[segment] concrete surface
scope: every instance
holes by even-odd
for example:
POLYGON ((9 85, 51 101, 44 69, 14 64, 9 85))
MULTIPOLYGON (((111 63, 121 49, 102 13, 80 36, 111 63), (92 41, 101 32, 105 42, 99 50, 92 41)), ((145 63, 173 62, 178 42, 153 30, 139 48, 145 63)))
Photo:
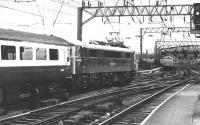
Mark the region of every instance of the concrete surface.
POLYGON ((146 121, 143 125, 193 125, 193 119, 192 121, 194 107, 199 95, 200 95, 200 84, 194 84, 196 85, 191 85, 187 87, 175 95, 158 108, 146 121))

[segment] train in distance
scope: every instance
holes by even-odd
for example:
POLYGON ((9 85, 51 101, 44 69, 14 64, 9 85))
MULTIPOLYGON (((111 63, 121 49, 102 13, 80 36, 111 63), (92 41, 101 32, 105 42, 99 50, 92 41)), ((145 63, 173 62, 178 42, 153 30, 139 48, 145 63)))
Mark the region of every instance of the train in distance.
POLYGON ((163 68, 163 70, 168 71, 176 70, 175 69, 175 58, 172 56, 167 56, 163 57, 163 59, 161 61, 163 68))

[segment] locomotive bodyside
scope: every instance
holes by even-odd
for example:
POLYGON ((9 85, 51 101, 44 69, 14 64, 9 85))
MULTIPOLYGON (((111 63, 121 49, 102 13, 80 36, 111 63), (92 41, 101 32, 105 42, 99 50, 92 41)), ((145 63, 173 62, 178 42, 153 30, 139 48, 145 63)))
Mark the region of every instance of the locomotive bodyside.
POLYGON ((78 49, 80 53, 79 55, 80 55, 78 59, 77 57, 78 62, 77 60, 76 70, 78 74, 82 74, 82 77, 76 78, 77 79, 81 78, 81 80, 77 80, 81 82, 81 83, 78 82, 77 84, 81 84, 82 83, 86 86, 90 87, 90 83, 98 85, 96 86, 100 86, 103 84, 113 84, 111 83, 130 81, 131 79, 131 75, 134 71, 134 51, 130 49, 126 48, 113 47, 109 46, 95 45, 91 45, 89 44, 78 49))

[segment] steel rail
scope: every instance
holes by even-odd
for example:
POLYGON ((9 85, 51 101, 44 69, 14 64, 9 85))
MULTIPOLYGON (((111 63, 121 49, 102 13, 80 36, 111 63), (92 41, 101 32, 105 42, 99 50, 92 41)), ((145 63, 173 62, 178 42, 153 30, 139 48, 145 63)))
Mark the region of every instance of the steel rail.
POLYGON ((193 80, 193 78, 188 78, 188 79, 181 81, 168 87, 161 90, 162 91, 157 92, 154 94, 133 105, 120 112, 106 120, 98 124, 99 125, 109 125, 118 120, 120 120, 118 119, 124 116, 133 110, 134 110, 143 105, 147 103, 156 97, 162 94, 172 88, 179 85, 183 84, 188 81, 191 80, 193 80))
MULTIPOLYGON (((24 119, 26 121, 31 121, 34 125, 54 123, 54 122, 64 118, 68 116, 70 112, 70 114, 77 112, 85 108, 91 106, 89 105, 83 106, 73 110, 74 111, 68 111, 63 109, 65 111, 58 111, 58 109, 61 109, 66 106, 68 106, 72 105, 76 103, 82 104, 82 102, 86 102, 92 100, 107 96, 111 96, 113 94, 121 94, 122 96, 122 92, 126 91, 128 94, 128 92, 132 92, 134 89, 134 92, 144 91, 154 86, 159 85, 157 84, 150 84, 152 85, 138 86, 134 86, 132 85, 128 87, 127 86, 125 87, 114 90, 101 93, 97 95, 88 96, 83 98, 73 100, 66 102, 61 103, 47 107, 35 110, 21 114, 13 116, 0 120, 0 124, 5 124, 10 123, 14 121, 18 122, 24 119), (40 116, 45 118, 41 118, 40 120, 36 118, 33 118, 31 117, 39 114, 49 114, 49 116, 47 117, 43 117, 47 115, 40 116)), ((149 83, 154 82, 155 80, 151 81, 147 82, 149 83)), ((141 82, 140 84, 137 85, 141 85, 141 82)), ((162 85, 161 87, 163 87, 162 85)))
MULTIPOLYGON (((31 111, 21 114, 13 116, 0 120, 0 124, 3 124, 8 123, 13 120, 20 119, 18 118, 23 118, 29 116, 39 114, 50 112, 51 110, 55 110, 60 108, 61 107, 74 104, 74 103, 78 103, 82 104, 80 102, 92 100, 102 97, 107 96, 109 96, 113 94, 121 93, 125 91, 129 91, 136 90, 139 88, 136 86, 131 87, 133 88, 120 88, 116 90, 105 92, 97 95, 93 95, 85 97, 78 99, 73 100, 66 102, 61 103, 47 107, 39 109, 38 109, 31 111)), ((153 85, 149 85, 147 86, 143 86, 138 89, 144 89, 152 86, 153 85)), ((47 122, 47 118, 45 121, 41 120, 41 123, 45 123, 46 120, 47 122)), ((54 119, 52 116, 51 119, 54 119)), ((62 115, 59 116, 62 117, 62 115)), ((77 112, 76 110, 75 112, 77 112)), ((57 117, 56 115, 55 117, 57 117)))

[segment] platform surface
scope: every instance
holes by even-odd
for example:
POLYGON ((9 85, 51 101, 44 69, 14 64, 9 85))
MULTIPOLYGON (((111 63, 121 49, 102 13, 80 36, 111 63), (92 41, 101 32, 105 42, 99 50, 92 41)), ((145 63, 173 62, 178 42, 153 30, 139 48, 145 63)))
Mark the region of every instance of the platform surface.
POLYGON ((147 119, 146 120, 143 125, 193 125, 192 120, 193 110, 195 103, 198 98, 198 95, 200 95, 200 84, 196 84, 194 85, 190 85, 181 91, 179 92, 167 101, 162 105, 147 119))

